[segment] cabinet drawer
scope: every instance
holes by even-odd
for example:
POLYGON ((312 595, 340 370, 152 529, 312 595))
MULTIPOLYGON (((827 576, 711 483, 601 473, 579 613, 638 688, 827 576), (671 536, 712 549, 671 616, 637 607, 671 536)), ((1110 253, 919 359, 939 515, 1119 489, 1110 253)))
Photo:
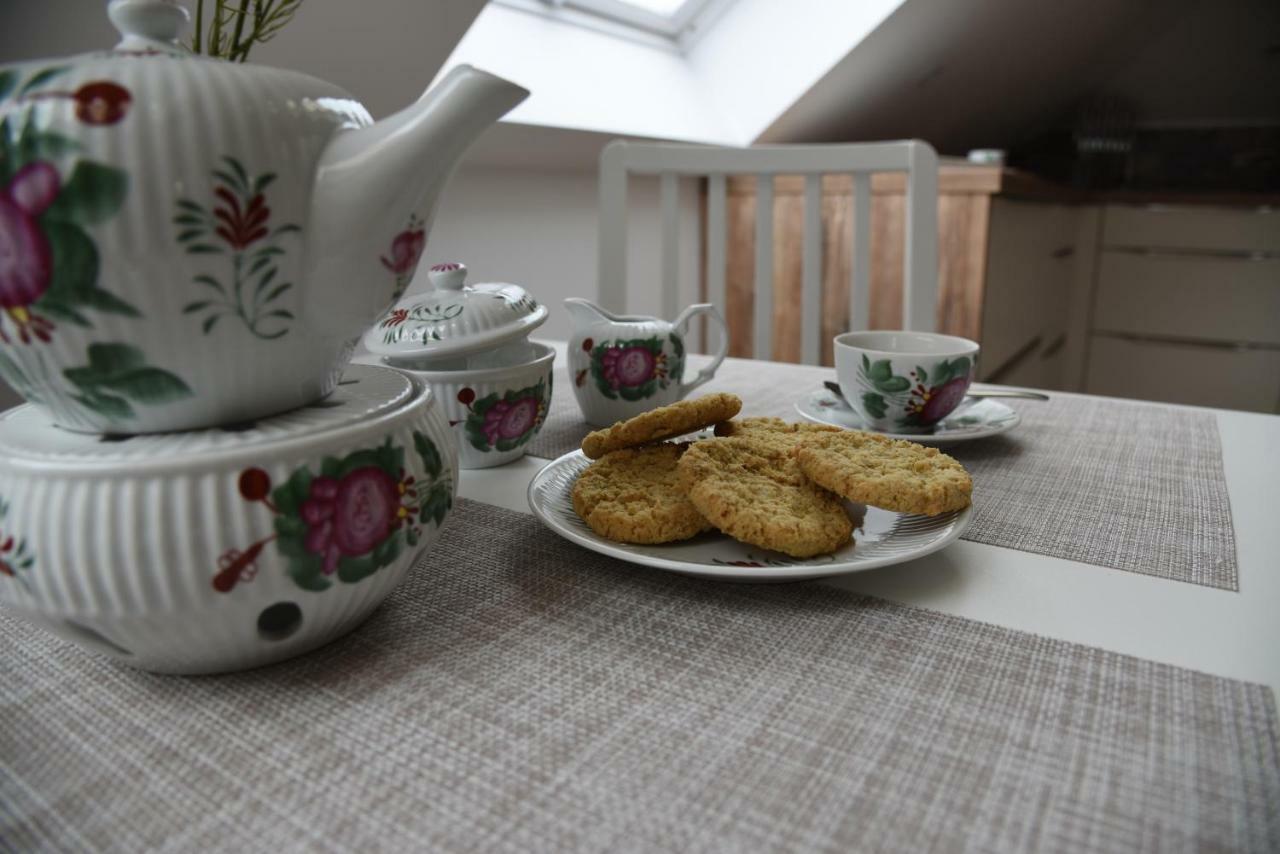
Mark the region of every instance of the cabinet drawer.
POLYGON ((1087 393, 1272 413, 1280 411, 1280 351, 1252 349, 1234 349, 1127 340, 1095 335, 1091 342, 1086 388, 1087 393))
POLYGON ((1280 251, 1280 211, 1267 209, 1235 209, 1200 207, 1144 207, 1108 205, 1104 212, 1103 246, 1153 247, 1166 249, 1238 252, 1280 251))
POLYGON ((1094 311, 1094 328, 1098 330, 1232 342, 1254 342, 1280 345, 1280 260, 1178 255, 1149 255, 1111 251, 1102 253, 1094 311))

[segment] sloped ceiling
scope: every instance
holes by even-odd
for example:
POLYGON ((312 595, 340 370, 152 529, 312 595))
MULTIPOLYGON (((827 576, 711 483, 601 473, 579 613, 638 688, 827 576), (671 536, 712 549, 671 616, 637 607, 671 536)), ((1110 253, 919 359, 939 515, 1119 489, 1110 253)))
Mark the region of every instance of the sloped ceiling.
POLYGON ((942 152, 960 154, 974 147, 1009 147, 1050 126, 1069 125, 1071 111, 1081 99, 1096 92, 1123 96, 1135 103, 1138 121, 1170 123, 1280 121, 1280 3, 1275 0, 1073 0, 1069 3, 1020 0, 907 0, 814 86, 802 95, 758 138, 759 142, 831 142, 914 137, 926 139, 942 152))

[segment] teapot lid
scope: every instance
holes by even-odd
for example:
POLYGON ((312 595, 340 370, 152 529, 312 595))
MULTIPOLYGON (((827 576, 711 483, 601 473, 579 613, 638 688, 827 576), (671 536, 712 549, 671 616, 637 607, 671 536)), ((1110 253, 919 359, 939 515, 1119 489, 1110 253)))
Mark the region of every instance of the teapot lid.
POLYGON ((486 350, 528 335, 547 319, 548 309, 536 301, 520 286, 507 283, 465 284, 467 269, 462 263, 443 263, 431 267, 427 275, 433 286, 433 291, 404 298, 381 317, 365 335, 364 342, 371 353, 387 357, 420 359, 455 356, 486 350))

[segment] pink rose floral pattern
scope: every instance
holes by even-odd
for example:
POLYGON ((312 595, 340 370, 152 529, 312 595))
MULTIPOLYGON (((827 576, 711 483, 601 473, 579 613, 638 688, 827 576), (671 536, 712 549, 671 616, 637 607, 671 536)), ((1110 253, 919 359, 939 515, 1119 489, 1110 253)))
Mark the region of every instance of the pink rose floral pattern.
POLYGON ((30 345, 50 342, 58 321, 91 328, 88 310, 135 317, 141 314, 131 305, 97 286, 99 253, 86 228, 111 218, 124 202, 129 179, 122 170, 90 160, 77 159, 66 178, 57 164, 79 151, 79 143, 65 135, 37 127, 34 103, 51 100, 71 100, 77 120, 92 125, 114 124, 124 117, 131 99, 124 87, 105 81, 90 82, 71 92, 41 88, 67 71, 66 67, 40 70, 23 83, 16 70, 0 70, 0 100, 5 112, 0 128, 0 343, 30 345))
POLYGON ((426 244, 425 228, 422 219, 415 214, 411 214, 407 227, 394 237, 390 246, 389 254, 380 257, 382 265, 395 276, 395 284, 391 302, 399 299, 411 282, 415 273, 426 244))
POLYGON ((203 298, 186 303, 183 313, 203 316, 202 331, 209 335, 223 317, 237 317, 256 338, 270 340, 285 336, 295 315, 278 301, 294 287, 279 275, 278 260, 288 252, 281 243, 284 237, 302 231, 297 224, 286 223, 272 226, 266 191, 278 176, 270 171, 251 177, 236 158, 224 155, 221 166, 212 171, 212 202, 209 208, 191 199, 177 199, 172 222, 177 230, 176 238, 189 255, 227 257, 227 262, 218 262, 222 270, 211 269, 195 276, 192 282, 203 289, 203 298))
POLYGON ((274 487, 266 470, 254 467, 242 472, 237 486, 245 501, 260 502, 274 514, 274 533, 251 544, 245 550, 230 549, 221 555, 211 584, 218 592, 230 592, 238 583, 251 581, 257 572, 256 561, 271 542, 287 562, 289 575, 300 588, 311 591, 328 590, 334 578, 343 583, 356 583, 396 560, 405 548, 417 545, 426 522, 441 525, 452 504, 452 485, 436 444, 424 434, 414 430, 414 442, 424 475, 420 480, 405 468, 405 451, 389 440, 375 448, 356 451, 341 458, 325 457, 317 473, 305 466, 295 470, 286 483, 274 487))
MULTIPOLYGON (((107 80, 89 81, 72 90, 50 88, 69 69, 56 67, 40 70, 26 79, 15 69, 0 69, 0 262, 0 344, 11 348, 9 355, 0 351, 0 375, 30 400, 45 402, 40 388, 48 389, 52 381, 41 348, 52 342, 60 323, 92 330, 94 312, 136 318, 143 316, 133 305, 99 286, 100 255, 89 229, 113 218, 124 204, 129 186, 128 175, 121 169, 77 156, 81 147, 76 140, 37 124, 36 103, 66 103, 78 123, 106 129, 127 119, 134 99, 125 87, 107 80)), ((87 345, 86 364, 62 371, 75 390, 67 395, 80 406, 114 418, 131 418, 136 404, 160 404, 191 395, 191 389, 177 376, 147 364, 145 352, 123 342, 94 342, 87 345)))
POLYGON ((677 336, 671 335, 666 339, 656 336, 648 338, 600 342, 590 352, 590 371, 598 389, 606 398, 633 401, 646 399, 660 389, 666 389, 671 383, 680 381, 683 375, 684 359, 683 341, 677 336), (664 340, 671 344, 671 356, 664 351, 664 340))
POLYGON ((503 452, 516 449, 531 440, 539 431, 547 415, 551 391, 550 378, 525 388, 490 394, 477 401, 475 391, 465 387, 458 393, 457 400, 469 409, 464 428, 468 442, 481 453, 495 450, 503 452))

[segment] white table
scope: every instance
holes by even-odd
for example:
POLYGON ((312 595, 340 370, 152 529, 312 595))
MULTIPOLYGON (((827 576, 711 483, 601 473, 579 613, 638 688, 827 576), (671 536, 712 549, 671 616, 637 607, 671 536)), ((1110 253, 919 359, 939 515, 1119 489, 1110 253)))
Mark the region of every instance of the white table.
MULTIPOLYGON (((1223 441, 1223 459, 1238 549, 1239 591, 1222 590, 961 540, 917 561, 832 579, 826 582, 852 591, 1217 675, 1265 684, 1280 697, 1280 518, 1270 515, 1280 509, 1280 416, 1212 409, 1223 441)), ((462 472, 459 495, 528 514, 525 488, 547 459, 528 457, 503 467, 462 472)), ((564 342, 546 342, 558 345, 557 364, 563 364, 564 342)))

